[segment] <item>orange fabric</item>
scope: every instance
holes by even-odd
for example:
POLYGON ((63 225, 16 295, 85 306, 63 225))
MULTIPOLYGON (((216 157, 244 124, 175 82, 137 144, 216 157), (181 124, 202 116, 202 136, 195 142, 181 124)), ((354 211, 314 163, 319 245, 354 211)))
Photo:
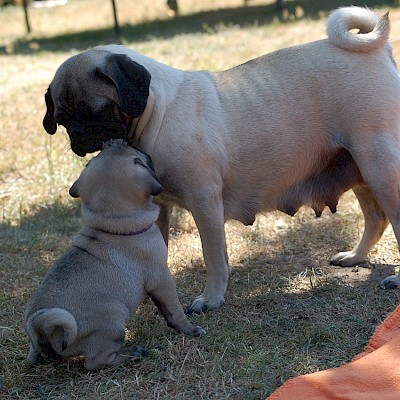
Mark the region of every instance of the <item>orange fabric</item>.
POLYGON ((398 306, 377 329, 363 352, 359 354, 349 363, 340 367, 300 376, 286 382, 271 395, 266 400, 400 400, 400 306, 398 306))

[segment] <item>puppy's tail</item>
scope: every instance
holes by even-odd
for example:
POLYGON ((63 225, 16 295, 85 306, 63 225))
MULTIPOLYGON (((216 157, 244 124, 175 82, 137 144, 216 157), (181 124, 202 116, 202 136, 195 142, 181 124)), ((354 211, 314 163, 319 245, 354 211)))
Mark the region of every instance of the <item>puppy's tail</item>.
POLYGON ((380 17, 370 9, 357 7, 342 7, 332 12, 328 19, 327 26, 327 33, 330 42, 343 49, 356 52, 369 52, 380 48, 388 43, 390 28, 388 13, 380 17), (358 32, 351 32, 352 29, 358 30, 358 32))
POLYGON ((77 334, 77 324, 73 315, 64 309, 56 308, 50 308, 48 309, 40 309, 28 317, 25 324, 25 328, 31 340, 34 349, 49 361, 59 358, 62 353, 69 345, 75 341, 77 334))

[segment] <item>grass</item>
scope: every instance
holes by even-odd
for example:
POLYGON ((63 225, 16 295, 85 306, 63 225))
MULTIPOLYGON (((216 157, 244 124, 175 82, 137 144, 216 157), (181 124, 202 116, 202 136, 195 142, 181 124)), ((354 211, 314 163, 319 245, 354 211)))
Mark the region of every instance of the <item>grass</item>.
MULTIPOLYGON (((127 342, 146 346, 150 354, 140 362, 94 372, 85 372, 80 358, 32 368, 24 363, 28 348, 28 339, 23 330, 22 320, 25 304, 55 259, 63 253, 80 224, 79 202, 68 197, 68 190, 86 162, 71 153, 65 132, 60 129, 54 137, 46 135, 41 125, 44 112, 44 93, 59 64, 69 56, 97 44, 115 42, 109 2, 98 0, 71 0, 66 6, 30 11, 33 34, 25 36, 21 8, 11 7, 0 9, 0 177, 0 305, 0 399, 212 399, 263 399, 290 377, 341 365, 361 351, 376 327, 399 302, 399 291, 381 291, 377 286, 380 279, 394 272, 398 264, 398 249, 390 227, 372 252, 366 265, 355 268, 337 268, 329 265, 329 258, 337 252, 353 246, 360 236, 363 226, 359 208, 350 192, 340 202, 337 215, 329 215, 327 210, 318 221, 307 208, 293 218, 277 213, 259 216, 253 227, 244 227, 237 223, 228 223, 226 229, 232 273, 225 306, 217 311, 190 317, 193 322, 207 328, 207 337, 196 339, 176 335, 169 329, 148 300, 142 305, 127 328, 127 342)), ((325 20, 329 8, 347 2, 309 1, 291 1, 285 15, 279 15, 268 1, 251 0, 249 8, 242 8, 242 0, 180 0, 182 15, 176 19, 166 17, 164 0, 141 2, 118 0, 122 28, 121 42, 159 60, 182 69, 225 69, 277 48, 325 37, 325 20)), ((169 255, 170 268, 174 274, 182 303, 186 306, 202 290, 205 278, 199 235, 189 213, 178 211, 173 222, 169 255)), ((390 8, 394 53, 398 60, 400 53, 400 12, 392 2, 365 2, 383 12, 390 8)))

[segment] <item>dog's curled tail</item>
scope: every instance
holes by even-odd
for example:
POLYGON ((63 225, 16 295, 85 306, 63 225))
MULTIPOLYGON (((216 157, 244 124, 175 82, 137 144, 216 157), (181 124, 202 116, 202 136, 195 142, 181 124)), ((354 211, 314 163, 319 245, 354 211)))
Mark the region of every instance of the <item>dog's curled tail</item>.
POLYGON ((389 41, 390 26, 388 13, 380 17, 370 9, 352 6, 353 7, 342 7, 332 12, 328 19, 327 26, 327 32, 329 41, 338 47, 346 50, 358 52, 368 52, 379 48, 385 45, 389 41), (352 29, 358 30, 358 32, 351 32, 352 29))
POLYGON ((37 352, 47 356, 48 359, 53 359, 55 355, 61 355, 64 350, 72 343, 75 341, 77 334, 77 323, 74 316, 71 313, 64 309, 58 308, 47 308, 45 309, 41 309, 29 316, 26 322, 25 327, 33 346, 37 352))

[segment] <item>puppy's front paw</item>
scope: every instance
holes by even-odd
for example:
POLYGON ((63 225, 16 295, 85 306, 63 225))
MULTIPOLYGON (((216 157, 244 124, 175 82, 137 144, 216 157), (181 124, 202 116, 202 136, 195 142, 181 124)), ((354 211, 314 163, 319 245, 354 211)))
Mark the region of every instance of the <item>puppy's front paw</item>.
POLYGON ((380 286, 383 289, 396 289, 400 287, 400 276, 396 275, 393 275, 386 278, 381 281, 380 286))
POLYGON ((195 337, 200 337, 206 335, 206 331, 201 327, 199 326, 195 326, 192 332, 192 335, 195 337))

